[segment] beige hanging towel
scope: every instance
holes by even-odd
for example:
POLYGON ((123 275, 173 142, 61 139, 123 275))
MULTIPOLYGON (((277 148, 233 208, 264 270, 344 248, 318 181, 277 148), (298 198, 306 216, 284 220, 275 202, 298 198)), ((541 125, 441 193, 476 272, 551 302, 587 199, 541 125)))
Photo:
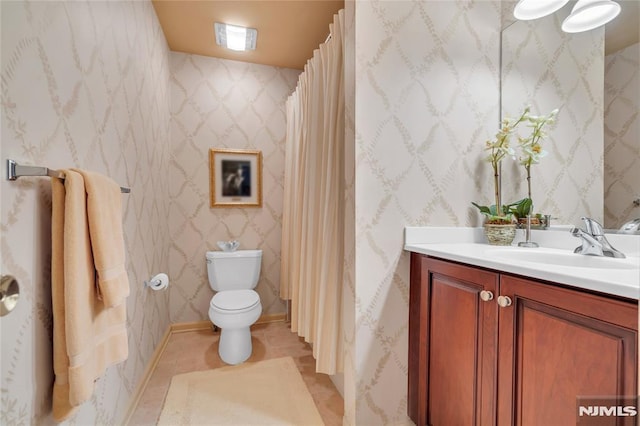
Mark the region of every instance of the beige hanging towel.
POLYGON ((129 285, 127 273, 125 269, 125 251, 122 226, 121 189, 119 185, 108 177, 97 173, 76 169, 72 169, 83 176, 87 197, 87 212, 91 244, 97 275, 97 286, 99 294, 107 308, 120 305, 129 294, 129 285))
MULTIPOLYGON (((65 170, 66 178, 63 184, 59 179, 52 179, 52 296, 53 318, 53 362, 55 377, 53 392, 53 416, 56 421, 62 421, 72 416, 80 404, 90 399, 94 389, 94 381, 102 375, 107 367, 125 360, 129 354, 126 327, 126 303, 121 303, 109 308, 98 295, 94 260, 95 240, 90 232, 92 223, 97 222, 88 211, 89 198, 82 175, 72 170, 65 170)), ((121 201, 117 202, 105 197, 104 209, 120 209, 121 201)), ((120 290, 119 295, 126 294, 120 290)))

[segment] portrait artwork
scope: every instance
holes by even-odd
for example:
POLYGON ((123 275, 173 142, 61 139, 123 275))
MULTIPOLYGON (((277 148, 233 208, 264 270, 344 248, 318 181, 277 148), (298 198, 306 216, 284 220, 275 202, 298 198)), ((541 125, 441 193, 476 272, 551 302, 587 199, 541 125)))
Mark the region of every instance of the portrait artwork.
POLYGON ((210 185, 211 207, 261 207, 261 151, 244 150, 210 149, 210 185))

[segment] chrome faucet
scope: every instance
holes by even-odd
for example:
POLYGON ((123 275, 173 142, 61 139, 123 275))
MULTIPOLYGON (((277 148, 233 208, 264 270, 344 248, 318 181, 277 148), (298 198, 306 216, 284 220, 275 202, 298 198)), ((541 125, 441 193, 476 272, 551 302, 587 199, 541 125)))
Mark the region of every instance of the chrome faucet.
POLYGON ((606 238, 602 227, 598 222, 593 219, 585 217, 581 217, 585 224, 585 230, 574 227, 571 232, 574 237, 581 238, 582 242, 581 246, 577 247, 573 252, 576 253, 587 255, 611 257, 616 258, 625 258, 624 254, 612 247, 606 238))

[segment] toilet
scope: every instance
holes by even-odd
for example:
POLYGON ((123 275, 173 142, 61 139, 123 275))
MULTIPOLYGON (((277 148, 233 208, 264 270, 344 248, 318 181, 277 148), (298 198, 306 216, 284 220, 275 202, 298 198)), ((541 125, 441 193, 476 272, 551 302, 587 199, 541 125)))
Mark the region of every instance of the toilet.
POLYGON ((259 296, 253 289, 256 287, 260 273, 262 250, 239 250, 233 252, 211 251, 206 252, 206 256, 209 284, 216 293, 211 300, 209 310, 209 317, 213 324, 221 329, 219 344, 219 355, 225 363, 234 365, 242 363, 250 357, 252 350, 250 327, 261 316, 262 308, 259 296))

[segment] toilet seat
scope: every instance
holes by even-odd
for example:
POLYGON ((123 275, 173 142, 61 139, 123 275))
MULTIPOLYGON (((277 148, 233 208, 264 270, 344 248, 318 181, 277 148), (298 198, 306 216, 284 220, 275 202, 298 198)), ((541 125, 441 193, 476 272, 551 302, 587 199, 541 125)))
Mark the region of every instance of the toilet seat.
POLYGON ((239 313, 253 309, 256 305, 260 304, 260 299, 258 293, 253 290, 244 289, 242 290, 228 290, 219 292, 211 298, 210 307, 218 311, 229 313, 239 313))

